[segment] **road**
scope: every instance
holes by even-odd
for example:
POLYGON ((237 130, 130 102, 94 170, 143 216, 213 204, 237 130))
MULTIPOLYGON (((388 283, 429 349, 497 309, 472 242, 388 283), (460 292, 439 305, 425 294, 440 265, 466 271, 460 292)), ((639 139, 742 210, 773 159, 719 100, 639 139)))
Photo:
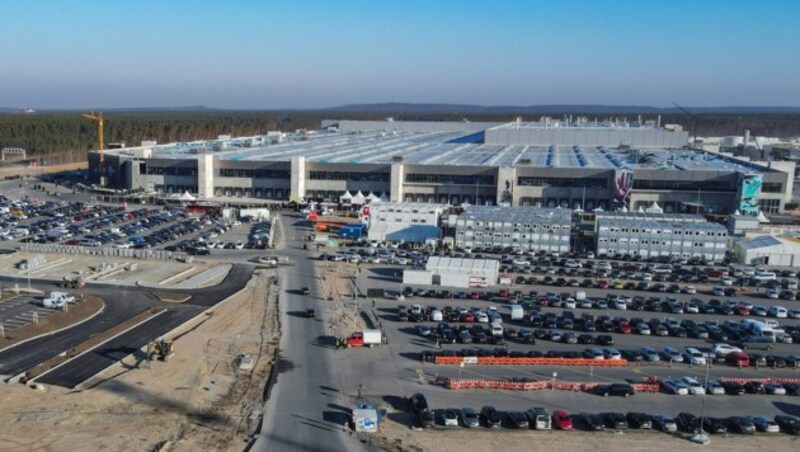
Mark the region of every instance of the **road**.
MULTIPOLYGON (((152 295, 153 289, 105 284, 91 284, 83 291, 104 300, 106 304, 103 312, 76 328, 72 328, 0 351, 0 373, 9 376, 17 375, 46 360, 154 306, 163 306, 169 310, 152 321, 146 322, 90 352, 79 357, 44 375, 42 381, 51 384, 73 387, 132 352, 146 345, 147 341, 157 338, 243 288, 252 275, 253 266, 248 264, 235 264, 222 282, 212 287, 188 290, 176 290, 160 289, 159 292, 176 292, 193 295, 191 299, 181 304, 157 301, 152 295)), ((31 281, 34 287, 43 291, 53 290, 55 282, 36 279, 31 281)))
POLYGON ((313 263, 309 258, 310 254, 302 249, 302 239, 308 235, 308 229, 302 228, 303 220, 298 216, 284 215, 281 219, 282 240, 280 254, 288 257, 295 265, 281 269, 281 284, 284 291, 280 298, 282 334, 279 357, 277 361, 277 380, 265 405, 262 429, 253 447, 254 451, 327 451, 360 450, 360 446, 342 427, 347 418, 346 407, 353 402, 348 402, 335 375, 332 353, 323 321, 306 318, 298 314, 308 308, 314 308, 321 312, 320 293, 313 263), (304 296, 295 291, 303 287, 310 287, 312 296, 304 296))

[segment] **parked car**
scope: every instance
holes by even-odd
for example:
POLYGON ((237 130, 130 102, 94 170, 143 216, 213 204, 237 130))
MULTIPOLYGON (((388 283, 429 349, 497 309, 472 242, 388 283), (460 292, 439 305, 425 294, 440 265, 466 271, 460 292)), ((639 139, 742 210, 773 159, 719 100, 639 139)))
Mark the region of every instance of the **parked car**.
POLYGON ((735 416, 727 419, 728 426, 728 430, 734 432, 744 434, 756 434, 756 427, 754 422, 750 418, 742 416, 735 416))
POLYGON ((558 409, 554 411, 552 415, 552 423, 555 428, 561 430, 571 430, 573 427, 573 423, 572 418, 567 411, 558 409))
POLYGON ((727 433, 728 429, 728 424, 727 419, 707 416, 703 418, 702 424, 703 428, 706 432, 716 434, 720 434, 727 433))
POLYGON ((627 397, 631 396, 635 394, 635 390, 631 385, 622 383, 613 384, 602 386, 597 387, 596 391, 597 393, 606 397, 611 396, 618 396, 627 397))
POLYGON ((626 416, 626 420, 631 428, 645 429, 652 429, 652 422, 651 416, 645 413, 641 412, 628 412, 626 416))
POLYGON ((462 422, 465 427, 473 428, 480 426, 480 417, 478 413, 474 409, 470 408, 464 408, 461 410, 462 418, 462 422))
POLYGON ((689 433, 696 431, 700 426, 700 421, 698 417, 690 413, 686 412, 682 412, 678 414, 676 419, 676 423, 679 429, 689 433))
POLYGON ((502 418, 498 411, 492 406, 487 405, 482 408, 480 413, 480 417, 483 421, 486 426, 492 428, 496 428, 501 426, 502 418))
POLYGON ((679 395, 689 395, 689 389, 686 384, 679 380, 663 380, 660 382, 662 391, 670 394, 679 395))
POLYGON ((657 414, 652 417, 653 428, 661 431, 668 432, 673 432, 677 431, 678 427, 676 421, 671 416, 663 414, 657 414))
POLYGON ((748 418, 752 421, 755 427, 758 432, 771 433, 779 433, 780 429, 779 425, 772 419, 768 417, 764 416, 752 416, 748 418))
POLYGON ((779 426, 781 432, 794 435, 800 435, 800 420, 792 416, 784 415, 776 415, 774 418, 775 423, 779 426))
POLYGON ((581 413, 580 418, 584 426, 588 430, 593 431, 604 430, 604 424, 603 419, 599 415, 587 413, 581 413))
POLYGON ((620 429, 628 429, 628 423, 626 417, 623 413, 617 412, 608 412, 601 415, 603 419, 605 426, 609 428, 620 429))

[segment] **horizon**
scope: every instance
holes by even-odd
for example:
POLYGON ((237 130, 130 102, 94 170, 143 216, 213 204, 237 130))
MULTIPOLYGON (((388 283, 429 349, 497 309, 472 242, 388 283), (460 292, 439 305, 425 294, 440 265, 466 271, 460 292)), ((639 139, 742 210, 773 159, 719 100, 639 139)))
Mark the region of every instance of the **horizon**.
POLYGON ((504 1, 465 3, 452 0, 388 2, 347 1, 321 7, 315 2, 299 1, 276 5, 247 0, 229 5, 181 0, 166 4, 135 0, 116 5, 85 0, 64 3, 53 0, 7 1, 0 8, 4 39, 0 45, 5 63, 0 72, 4 108, 47 110, 205 108, 224 110, 323 110, 362 104, 449 104, 487 107, 594 106, 673 108, 672 101, 688 108, 797 108, 800 104, 800 61, 790 56, 800 53, 800 32, 794 24, 800 16, 800 3, 784 0, 761 3, 733 0, 721 4, 708 0, 652 4, 633 1, 565 2, 504 1))

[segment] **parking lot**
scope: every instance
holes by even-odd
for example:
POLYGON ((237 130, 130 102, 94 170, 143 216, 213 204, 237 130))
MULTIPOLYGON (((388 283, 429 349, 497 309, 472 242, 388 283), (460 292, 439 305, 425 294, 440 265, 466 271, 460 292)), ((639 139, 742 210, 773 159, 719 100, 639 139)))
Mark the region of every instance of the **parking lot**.
POLYGON ((57 310, 46 308, 41 305, 41 299, 28 296, 17 296, 0 302, 0 323, 7 332, 33 322, 35 312, 39 322, 43 320, 48 316, 57 310))
MULTIPOLYGON (((342 363, 339 367, 343 384, 355 390, 366 368, 370 377, 368 391, 380 394, 423 392, 434 409, 470 407, 478 411, 483 405, 493 405, 500 411, 525 410, 538 405, 551 410, 563 408, 573 414, 584 412, 637 411, 675 416, 683 411, 699 414, 702 396, 667 394, 663 388, 656 394, 641 393, 629 398, 598 396, 590 392, 554 390, 524 391, 480 389, 462 390, 447 389, 434 383, 437 378, 514 381, 575 382, 603 384, 677 380, 683 377, 692 377, 700 381, 723 379, 795 379, 800 377, 800 369, 795 367, 800 353, 797 342, 800 319, 742 315, 745 311, 711 309, 714 298, 723 303, 734 299, 737 306, 762 306, 765 313, 774 306, 784 306, 789 310, 797 309, 796 301, 771 299, 754 286, 738 287, 735 295, 721 297, 712 294, 713 282, 676 282, 681 289, 690 283, 697 288, 692 293, 647 291, 597 287, 598 275, 591 275, 591 287, 572 287, 564 285, 534 283, 510 284, 507 296, 496 289, 445 290, 440 287, 412 287, 411 293, 399 300, 396 296, 407 290, 397 276, 407 265, 373 264, 365 258, 360 264, 349 264, 357 274, 361 310, 374 313, 378 324, 386 333, 388 344, 371 349, 351 349, 339 351, 343 359, 336 362, 350 363, 361 372, 355 373, 342 363), (708 354, 715 343, 734 341, 697 337, 696 327, 710 325, 723 331, 725 324, 753 318, 777 320, 785 331, 784 342, 775 343, 769 350, 744 350, 757 365, 733 366, 720 359, 706 366, 668 359, 663 350, 669 346, 681 354, 690 346, 708 354), (582 357, 587 348, 616 349, 632 362, 625 367, 583 366, 489 365, 438 365, 423 359, 425 355, 442 354, 446 356, 551 356, 582 357), (515 335, 492 344, 489 324, 476 321, 478 312, 499 314, 504 331, 515 330, 515 335), (674 325, 664 336, 637 333, 636 328, 620 330, 620 323, 653 325, 657 323, 674 325), (551 340, 553 331, 595 340, 602 335, 612 337, 613 344, 566 343, 563 339, 551 340), (484 342, 462 341, 459 332, 483 330, 484 342), (592 304, 584 308, 580 303, 564 302, 581 290, 592 304), (625 309, 615 309, 614 302, 598 305, 599 300, 612 300, 616 297, 628 300, 625 309), (520 320, 511 320, 511 306, 524 306, 524 317, 520 320), (659 361, 651 361, 641 350, 651 346, 659 361), (453 332, 447 341, 435 334, 440 327, 453 332), (368 289, 384 289, 385 297, 368 297, 368 289), (430 315, 434 307, 444 316, 442 322, 432 321, 430 315), (594 329, 588 331, 582 319, 593 319, 594 329), (529 330, 534 340, 523 339, 518 333, 529 330), (412 305, 420 305, 421 316, 414 318, 412 305), (690 304, 701 305, 694 314, 685 309, 690 304), (462 322, 458 311, 475 314, 462 322), (544 317, 555 320, 549 329, 544 323, 544 317), (559 301, 551 303, 545 302, 549 294, 559 301), (660 297, 658 302, 646 303, 652 297, 660 297)), ((748 394, 738 396, 714 395, 706 398, 705 413, 713 417, 798 414, 796 395, 748 394)), ((344 309, 357 309, 352 301, 344 301, 344 309)), ((408 412, 408 403, 397 402, 398 409, 408 412)), ((517 274, 511 274, 511 281, 517 282, 517 274)), ((437 426, 444 421, 437 416, 437 426)))

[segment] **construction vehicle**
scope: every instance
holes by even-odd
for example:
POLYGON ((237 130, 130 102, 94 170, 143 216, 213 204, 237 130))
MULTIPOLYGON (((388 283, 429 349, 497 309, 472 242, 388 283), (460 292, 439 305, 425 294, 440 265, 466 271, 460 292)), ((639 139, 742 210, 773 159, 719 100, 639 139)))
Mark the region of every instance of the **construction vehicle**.
POLYGON ((148 346, 148 359, 153 360, 155 359, 166 362, 174 355, 174 342, 162 339, 160 340, 151 342, 148 346))
POLYGON ((72 289, 79 289, 85 287, 85 280, 80 277, 73 277, 71 278, 67 277, 62 285, 63 288, 72 289))
POLYGON ((349 348, 352 347, 372 347, 381 344, 383 340, 382 330, 365 330, 362 332, 356 332, 346 339, 341 339, 338 344, 339 347, 349 348))

